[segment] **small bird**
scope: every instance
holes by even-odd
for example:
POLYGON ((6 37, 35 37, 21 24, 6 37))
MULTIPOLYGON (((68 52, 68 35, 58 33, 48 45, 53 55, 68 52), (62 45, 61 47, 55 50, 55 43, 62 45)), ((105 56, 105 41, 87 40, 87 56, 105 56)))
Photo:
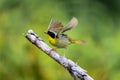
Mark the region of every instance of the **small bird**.
POLYGON ((78 22, 77 18, 73 17, 68 24, 64 27, 61 22, 57 21, 54 19, 52 19, 48 27, 48 31, 46 32, 44 32, 48 35, 48 39, 51 44, 57 48, 68 48, 66 47, 72 43, 82 44, 87 43, 83 40, 76 40, 69 37, 67 36, 69 35, 64 34, 64 32, 69 30, 76 26, 78 23, 78 22))

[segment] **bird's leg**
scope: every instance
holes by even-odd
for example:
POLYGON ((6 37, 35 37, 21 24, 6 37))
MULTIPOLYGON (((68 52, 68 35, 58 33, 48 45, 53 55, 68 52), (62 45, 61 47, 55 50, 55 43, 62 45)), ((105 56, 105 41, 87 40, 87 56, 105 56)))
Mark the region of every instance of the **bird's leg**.
POLYGON ((76 62, 77 65, 79 61, 79 58, 76 62))
POLYGON ((52 51, 56 51, 57 49, 58 48, 52 48, 48 53, 49 55, 52 51))
POLYGON ((67 56, 66 55, 66 48, 64 48, 64 53, 63 57, 67 56))

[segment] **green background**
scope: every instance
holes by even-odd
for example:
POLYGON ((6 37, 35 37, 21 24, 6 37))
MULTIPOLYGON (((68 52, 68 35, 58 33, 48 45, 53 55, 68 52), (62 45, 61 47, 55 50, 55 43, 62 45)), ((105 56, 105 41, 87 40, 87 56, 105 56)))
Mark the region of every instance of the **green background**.
MULTIPOLYGON (((28 29, 32 29, 47 43, 52 47, 49 43, 47 39, 47 36, 43 33, 48 30, 47 29, 47 28, 52 17, 60 21, 65 25, 67 24, 72 17, 76 17, 79 21, 79 24, 73 29, 65 33, 67 34, 71 37, 76 39, 80 39, 84 40, 88 42, 88 44, 84 45, 75 44, 68 47, 66 53, 66 57, 72 60, 82 67, 83 68, 88 71, 88 74, 96 80, 119 80, 120 78, 120 0, 0 0, 0 80, 73 80, 73 79, 69 73, 61 66, 33 45, 25 38, 25 34, 26 34, 28 29)), ((62 55, 64 54, 62 54, 64 50, 62 49, 58 49, 57 51, 62 55)))

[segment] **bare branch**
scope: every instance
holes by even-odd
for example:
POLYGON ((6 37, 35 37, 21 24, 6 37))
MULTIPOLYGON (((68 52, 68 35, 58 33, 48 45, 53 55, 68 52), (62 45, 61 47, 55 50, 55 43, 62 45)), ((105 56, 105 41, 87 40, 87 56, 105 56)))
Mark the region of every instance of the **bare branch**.
POLYGON ((36 46, 44 52, 46 53, 44 54, 46 54, 52 58, 66 69, 67 69, 72 76, 73 76, 74 80, 79 80, 77 79, 86 80, 93 80, 93 78, 89 76, 86 72, 87 71, 81 68, 81 67, 76 64, 71 60, 59 55, 56 51, 51 51, 52 48, 51 48, 40 38, 31 30, 28 30, 28 33, 26 34, 26 38, 36 46))

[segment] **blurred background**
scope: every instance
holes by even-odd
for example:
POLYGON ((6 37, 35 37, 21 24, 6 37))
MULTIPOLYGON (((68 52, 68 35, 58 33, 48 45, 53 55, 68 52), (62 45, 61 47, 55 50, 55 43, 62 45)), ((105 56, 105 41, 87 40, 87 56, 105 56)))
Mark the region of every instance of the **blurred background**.
MULTIPOLYGON (((73 79, 69 73, 61 66, 28 41, 25 37, 25 33, 26 34, 28 29, 32 29, 47 43, 52 47, 49 43, 47 39, 47 37, 44 33, 47 29, 47 28, 52 17, 63 23, 63 25, 66 25, 72 17, 74 17, 78 18, 79 22, 79 24, 73 29, 65 33, 67 34, 71 37, 77 39, 81 39, 86 41, 89 43, 86 45, 79 45, 75 44, 71 45, 67 48, 66 55, 66 57, 72 60, 82 67, 83 68, 88 71, 88 74, 96 80, 119 80, 120 78, 120 0, 0 0, 0 80, 73 80, 73 79)), ((64 50, 59 48, 58 52, 62 55, 64 54, 62 54, 64 50)))

